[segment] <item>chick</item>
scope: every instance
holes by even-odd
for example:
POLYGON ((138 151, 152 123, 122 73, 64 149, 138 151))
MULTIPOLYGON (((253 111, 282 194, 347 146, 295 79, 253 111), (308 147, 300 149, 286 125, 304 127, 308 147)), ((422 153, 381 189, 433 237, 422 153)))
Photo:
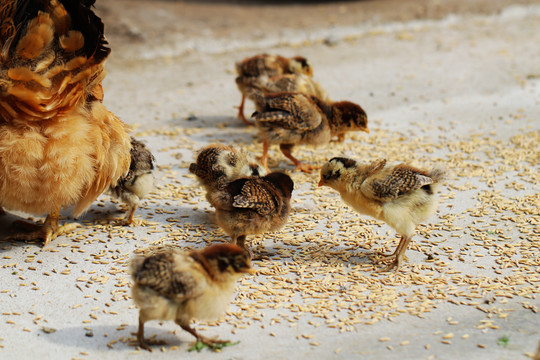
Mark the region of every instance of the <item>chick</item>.
POLYGON ((131 158, 129 172, 118 180, 117 186, 111 186, 108 191, 109 195, 121 200, 128 205, 128 211, 125 218, 122 221, 124 225, 130 225, 133 221, 134 213, 138 206, 139 201, 143 198, 147 196, 149 192, 153 189, 154 183, 154 178, 153 174, 155 158, 145 145, 131 136, 131 143, 132 147, 130 152, 131 158))
POLYGON ((95 0, 75 1, 56 0, 28 1, 5 0, 0 7, 0 120, 0 207, 36 215, 48 214, 42 225, 19 222, 31 232, 14 234, 10 239, 31 241, 40 240, 46 245, 56 237, 71 230, 72 225, 59 226, 59 215, 62 208, 74 205, 75 218, 85 212, 94 200, 128 172, 130 160, 130 139, 125 125, 103 105, 102 81, 105 77, 104 63, 110 52, 104 33, 104 24, 91 9, 95 0))
POLYGON ((236 81, 238 88, 242 94, 242 98, 239 110, 238 117, 245 123, 249 125, 254 125, 245 118, 243 110, 247 92, 253 88, 253 83, 261 76, 271 77, 286 74, 303 74, 309 77, 313 77, 313 69, 306 58, 299 56, 288 58, 277 55, 259 54, 252 57, 247 58, 240 62, 236 63, 237 76, 236 81))
MULTIPOLYGON (((135 304, 140 308, 137 338, 141 348, 151 351, 149 345, 150 341, 144 339, 144 323, 151 320, 173 320, 182 328, 194 336, 200 341, 210 346, 227 341, 214 340, 206 338, 197 333, 190 325, 191 320, 212 320, 217 318, 225 312, 235 289, 235 283, 244 273, 254 273, 247 255, 241 248, 232 244, 218 244, 187 253, 177 250, 162 251, 152 255, 135 257, 131 263, 131 272, 134 283, 132 293, 135 304)), ((158 345, 164 342, 153 342, 158 345)))
POLYGON ((208 200, 216 208, 216 219, 218 224, 231 238, 231 242, 250 252, 245 243, 246 236, 279 230, 287 221, 290 211, 290 200, 294 186, 292 179, 286 174, 279 172, 273 172, 263 177, 241 178, 228 183, 222 190, 212 192, 208 194, 208 200))
MULTIPOLYGON (((258 77, 253 77, 237 78, 237 82, 240 79, 244 81, 243 87, 248 88, 261 90, 265 93, 288 92, 301 92, 306 94, 313 95, 323 100, 328 101, 330 100, 325 91, 313 78, 304 74, 284 74, 272 76, 262 75, 258 77)), ((252 91, 245 91, 246 96, 250 96, 252 91)))
POLYGON ((267 170, 259 164, 243 149, 238 150, 231 146, 219 144, 212 144, 202 148, 197 154, 195 163, 190 164, 189 171, 195 175, 207 193, 207 200, 209 193, 223 188, 227 183, 240 177, 259 176, 263 176, 267 174, 267 170))
POLYGON ((268 168, 268 150, 270 144, 279 144, 281 152, 294 163, 297 169, 309 173, 318 167, 302 163, 292 155, 292 149, 296 144, 323 145, 329 143, 332 137, 350 131, 362 131, 369 132, 367 125, 367 115, 359 105, 347 101, 333 102, 326 102, 314 96, 301 93, 287 92, 265 94, 257 90, 250 93, 255 102, 257 110, 252 116, 263 139, 263 152, 261 160, 262 165, 268 168))
POLYGON ((385 257, 393 260, 386 270, 394 268, 398 269, 402 262, 406 250, 414 232, 416 225, 428 219, 436 211, 438 200, 437 189, 445 175, 444 171, 437 168, 430 171, 421 170, 405 164, 393 165, 387 165, 385 160, 378 160, 370 164, 359 164, 354 160, 346 158, 334 157, 321 168, 319 186, 328 186, 338 191, 345 202, 361 214, 365 214, 385 222, 397 231, 401 236, 400 242, 394 253, 385 257))

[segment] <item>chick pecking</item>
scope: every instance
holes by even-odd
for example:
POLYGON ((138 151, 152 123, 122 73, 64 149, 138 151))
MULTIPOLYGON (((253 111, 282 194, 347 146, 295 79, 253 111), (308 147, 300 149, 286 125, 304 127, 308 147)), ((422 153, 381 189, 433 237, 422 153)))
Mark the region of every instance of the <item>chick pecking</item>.
POLYGON ((385 160, 378 160, 370 164, 359 164, 354 160, 346 158, 336 157, 328 161, 321 169, 319 186, 328 186, 338 191, 343 201, 359 212, 385 222, 397 231, 401 237, 400 243, 394 253, 385 257, 393 261, 386 269, 398 269, 402 262, 406 250, 414 233, 416 225, 428 219, 436 210, 438 203, 437 189, 445 176, 445 172, 438 168, 428 171, 415 168, 406 164, 388 165, 385 160))

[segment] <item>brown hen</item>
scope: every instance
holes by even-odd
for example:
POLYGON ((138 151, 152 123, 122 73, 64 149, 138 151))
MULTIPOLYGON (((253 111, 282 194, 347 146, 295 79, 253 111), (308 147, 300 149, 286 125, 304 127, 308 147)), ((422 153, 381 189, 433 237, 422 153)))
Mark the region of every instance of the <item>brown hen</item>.
POLYGON ((59 214, 62 207, 74 205, 74 216, 80 216, 96 198, 128 171, 130 160, 130 139, 124 124, 105 108, 101 101, 103 96, 101 83, 105 75, 103 64, 110 51, 103 34, 103 24, 91 8, 95 0, 76 1, 60 0, 26 1, 3 0, 0 9, 0 139, 0 206, 8 210, 17 210, 36 215, 48 214, 44 224, 29 226, 33 231, 26 234, 16 234, 11 238, 26 240, 42 239, 46 244, 66 230, 58 224, 59 214))

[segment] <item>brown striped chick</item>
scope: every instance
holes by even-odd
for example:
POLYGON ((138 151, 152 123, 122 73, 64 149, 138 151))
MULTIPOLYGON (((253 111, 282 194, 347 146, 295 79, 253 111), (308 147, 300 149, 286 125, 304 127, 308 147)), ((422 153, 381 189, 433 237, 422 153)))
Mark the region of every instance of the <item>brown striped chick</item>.
POLYGON ((28 231, 14 234, 10 239, 28 241, 43 241, 45 246, 56 237, 73 229, 73 224, 59 226, 59 215, 62 208, 74 206, 73 216, 77 217, 86 211, 93 201, 128 172, 130 160, 130 138, 125 125, 103 105, 102 81, 105 76, 104 63, 110 52, 104 33, 104 24, 93 11, 94 0, 77 1, 55 0, 30 1, 2 0, 0 7, 0 102, 0 206, 8 210, 15 210, 36 215, 48 214, 43 224, 17 222, 18 226, 28 231))
POLYGON ((255 161, 251 155, 246 151, 242 149, 235 149, 234 147, 220 144, 212 144, 202 148, 197 154, 195 163, 190 164, 189 171, 195 175, 207 193, 206 196, 208 200, 209 193, 222 189, 227 183, 240 177, 263 176, 267 174, 267 170, 255 161))
POLYGON ((153 175, 155 158, 147 147, 141 142, 131 136, 131 159, 129 171, 125 176, 121 177, 116 185, 109 187, 108 194, 122 201, 129 207, 125 217, 122 221, 123 225, 132 225, 134 213, 138 206, 140 200, 147 196, 154 186, 154 177, 153 175))
POLYGON ((153 320, 173 321, 186 331, 195 336, 197 340, 211 347, 217 344, 228 342, 204 337, 198 333, 190 326, 191 320, 213 320, 225 313, 235 289, 236 282, 244 273, 254 273, 247 255, 240 247, 232 244, 216 244, 200 250, 192 251, 188 253, 175 249, 160 252, 147 256, 136 256, 131 262, 131 272, 134 283, 132 293, 135 304, 139 307, 139 323, 137 338, 141 348, 152 351, 149 345, 156 344, 164 344, 164 342, 145 340, 144 335, 144 323, 153 320))
POLYGON ((279 55, 259 54, 248 58, 240 62, 236 63, 237 76, 236 81, 238 88, 242 94, 242 99, 239 108, 238 117, 245 123, 249 125, 253 125, 253 123, 247 120, 244 114, 244 105, 247 94, 252 88, 253 82, 257 81, 257 78, 262 76, 271 77, 286 74, 303 74, 309 77, 313 77, 313 69, 306 58, 299 56, 288 58, 279 55))
POLYGON ((338 136, 350 131, 362 131, 369 132, 367 125, 367 115, 359 105, 348 101, 332 102, 326 102, 314 96, 301 93, 287 92, 265 94, 257 90, 250 93, 256 104, 257 111, 252 116, 263 139, 263 152, 261 160, 262 165, 268 168, 268 151, 270 144, 279 144, 281 152, 294 163, 297 169, 309 173, 318 167, 302 163, 292 155, 292 150, 295 145, 312 145, 316 146, 328 144, 333 136, 338 136))
POLYGON ((387 165, 385 160, 378 160, 370 164, 358 164, 355 160, 337 157, 327 162, 321 169, 319 186, 328 186, 338 191, 343 201, 359 212, 385 222, 397 231, 401 236, 400 243, 393 254, 385 257, 393 261, 385 270, 398 269, 402 262, 406 250, 414 232, 416 225, 428 219, 436 210, 438 203, 437 189, 444 177, 444 171, 440 169, 434 169, 430 171, 421 170, 405 164, 393 165, 387 165))
POLYGON ((231 182, 222 190, 209 193, 208 200, 216 208, 216 219, 219 226, 231 237, 231 242, 250 252, 245 243, 246 236, 270 232, 278 230, 286 223, 291 209, 290 202, 294 184, 289 176, 280 172, 273 172, 261 178, 241 178, 231 182))
MULTIPOLYGON (((272 76, 269 76, 265 74, 258 77, 246 77, 241 79, 246 82, 242 85, 248 88, 262 90, 265 93, 288 92, 299 92, 315 96, 325 101, 330 101, 330 100, 325 91, 312 77, 304 74, 284 74, 272 76)), ((250 96, 253 91, 246 91, 246 96, 250 96)))

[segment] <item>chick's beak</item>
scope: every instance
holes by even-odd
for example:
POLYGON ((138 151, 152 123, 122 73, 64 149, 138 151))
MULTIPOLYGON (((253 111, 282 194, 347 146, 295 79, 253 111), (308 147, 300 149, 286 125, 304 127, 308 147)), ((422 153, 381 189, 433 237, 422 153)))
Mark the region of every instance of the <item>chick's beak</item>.
POLYGON ((324 180, 321 178, 318 184, 319 188, 320 187, 324 185, 324 180))
POLYGON ((367 127, 362 130, 363 131, 367 133, 369 133, 370 132, 368 128, 367 127))

